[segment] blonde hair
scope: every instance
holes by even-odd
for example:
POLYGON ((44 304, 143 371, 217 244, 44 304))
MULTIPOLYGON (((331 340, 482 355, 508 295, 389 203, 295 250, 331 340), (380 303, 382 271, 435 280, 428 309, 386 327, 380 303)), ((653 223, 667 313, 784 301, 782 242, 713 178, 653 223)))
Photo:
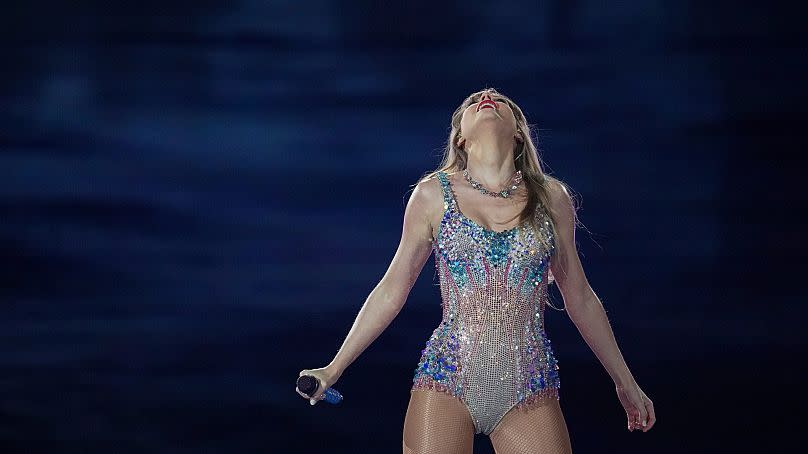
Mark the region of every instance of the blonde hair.
MULTIPOLYGON (((468 160, 468 153, 457 145, 457 141, 460 130, 460 122, 464 111, 471 104, 477 102, 482 93, 489 92, 492 97, 496 96, 504 99, 513 111, 522 141, 515 141, 514 156, 516 169, 521 170, 527 191, 527 203, 519 216, 519 225, 527 219, 533 229, 538 229, 536 218, 537 210, 542 210, 544 214, 548 214, 554 232, 558 214, 554 213, 549 202, 548 184, 553 181, 563 186, 571 196, 573 211, 577 213, 577 205, 571 188, 562 181, 545 173, 542 168, 542 162, 535 144, 531 137, 531 129, 520 107, 509 98, 492 88, 486 88, 470 95, 459 105, 452 115, 451 122, 451 130, 445 147, 442 161, 437 169, 424 174, 413 187, 421 182, 434 178, 438 172, 450 172, 465 170, 468 160)), ((575 226, 579 223, 577 215, 574 215, 575 226)))

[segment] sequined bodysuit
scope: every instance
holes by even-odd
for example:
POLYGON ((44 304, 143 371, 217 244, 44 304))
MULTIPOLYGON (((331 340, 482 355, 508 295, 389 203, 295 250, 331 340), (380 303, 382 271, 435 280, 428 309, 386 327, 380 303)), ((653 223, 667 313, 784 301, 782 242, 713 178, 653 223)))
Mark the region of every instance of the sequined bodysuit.
POLYGON ((443 391, 460 399, 467 407, 474 423, 476 433, 490 434, 505 414, 514 406, 524 409, 531 405, 542 405, 550 399, 559 399, 559 367, 544 328, 544 310, 548 300, 548 286, 552 281, 549 264, 555 245, 552 225, 543 209, 536 209, 538 232, 527 223, 499 232, 486 229, 460 212, 450 183, 444 171, 437 174, 443 192, 444 212, 433 248, 441 292, 442 320, 426 343, 415 371, 411 390, 428 389, 443 391))

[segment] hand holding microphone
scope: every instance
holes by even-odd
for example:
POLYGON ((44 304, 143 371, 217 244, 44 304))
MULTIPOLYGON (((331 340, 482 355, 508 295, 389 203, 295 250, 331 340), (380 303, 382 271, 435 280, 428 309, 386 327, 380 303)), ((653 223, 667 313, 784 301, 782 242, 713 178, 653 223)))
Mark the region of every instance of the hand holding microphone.
POLYGON ((300 372, 296 384, 296 392, 303 397, 309 400, 311 405, 315 405, 321 399, 333 404, 338 404, 342 399, 342 395, 330 386, 338 379, 328 367, 314 369, 305 369, 300 372))

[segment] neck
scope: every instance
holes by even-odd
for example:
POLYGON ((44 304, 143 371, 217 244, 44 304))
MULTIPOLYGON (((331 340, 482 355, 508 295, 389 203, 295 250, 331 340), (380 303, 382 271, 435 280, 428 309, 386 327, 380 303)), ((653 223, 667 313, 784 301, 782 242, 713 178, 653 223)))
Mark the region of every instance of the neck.
POLYGON ((516 170, 513 153, 514 142, 512 138, 502 138, 492 134, 486 134, 471 143, 467 149, 468 159, 467 168, 470 175, 473 179, 491 190, 498 190, 505 185, 509 184, 516 170))

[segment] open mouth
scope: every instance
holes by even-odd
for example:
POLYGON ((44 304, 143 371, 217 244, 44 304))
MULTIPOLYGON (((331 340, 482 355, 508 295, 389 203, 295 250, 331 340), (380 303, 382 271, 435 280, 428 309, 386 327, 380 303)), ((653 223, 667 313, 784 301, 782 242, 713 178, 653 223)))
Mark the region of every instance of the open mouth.
POLYGON ((485 108, 492 108, 496 110, 497 106, 495 102, 491 100, 486 100, 479 103, 478 106, 477 110, 478 112, 485 108))

